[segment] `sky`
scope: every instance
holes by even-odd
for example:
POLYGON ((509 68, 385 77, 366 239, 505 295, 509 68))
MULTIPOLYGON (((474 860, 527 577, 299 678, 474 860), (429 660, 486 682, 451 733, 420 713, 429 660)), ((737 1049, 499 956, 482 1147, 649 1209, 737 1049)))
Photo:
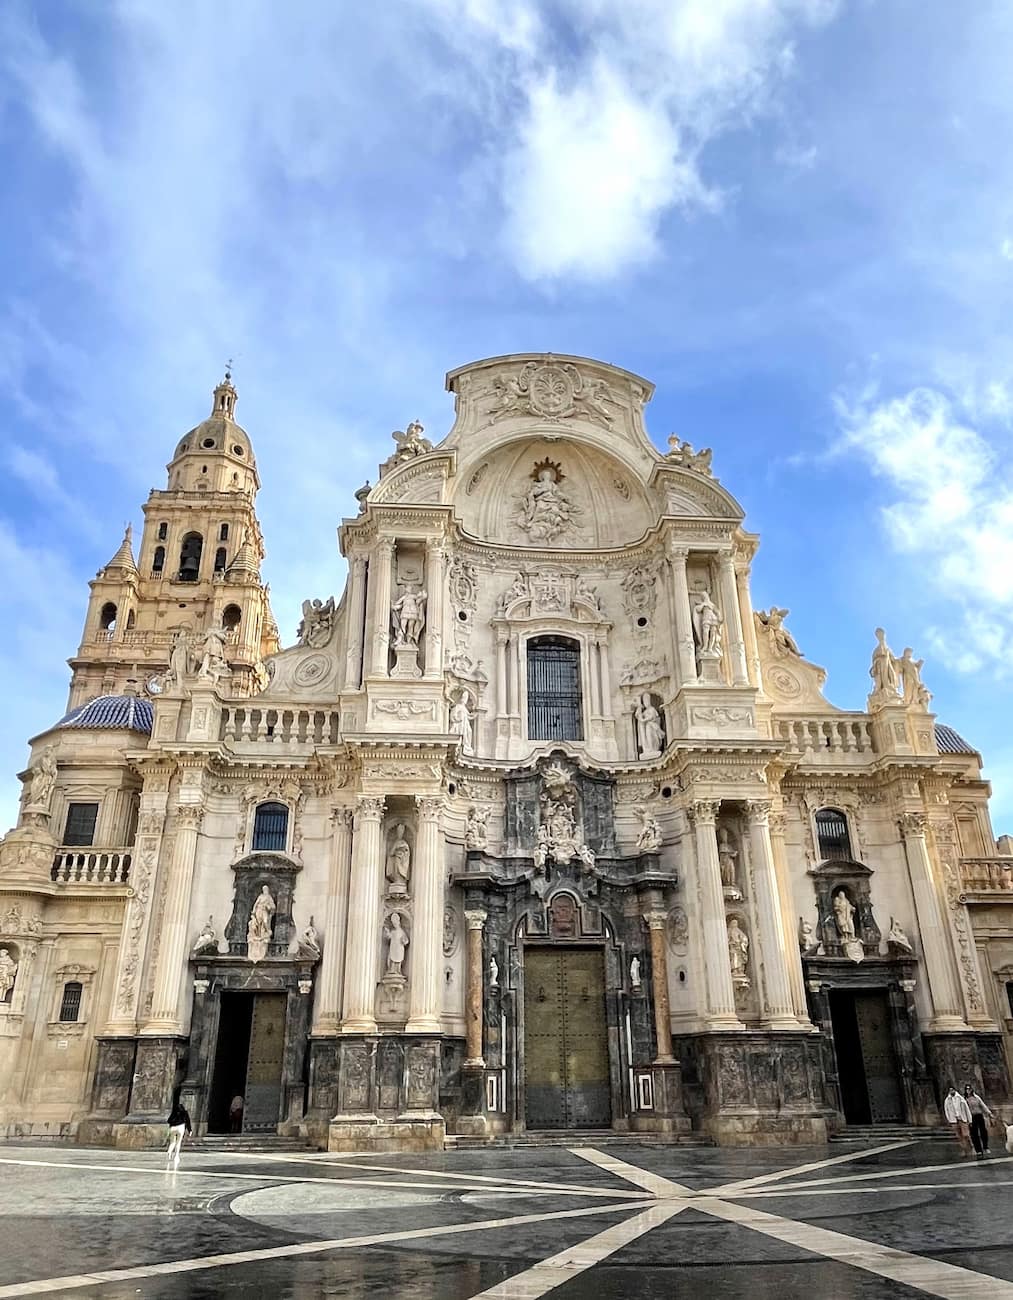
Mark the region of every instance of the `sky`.
POLYGON ((211 391, 229 357, 264 486, 258 499, 275 614, 290 645, 304 597, 339 594, 345 578, 334 530, 355 508, 353 492, 391 451, 390 432, 418 417, 436 442, 453 422, 444 372, 483 356, 538 350, 597 356, 656 382, 646 421, 659 448, 671 432, 713 450, 713 467, 762 539, 752 578, 754 605, 789 607, 788 625, 808 658, 828 668, 827 697, 841 708, 864 708, 876 625, 897 652, 912 645, 939 715, 984 753, 996 832, 1013 831, 1013 328, 1013 79, 1013 8, 1002 0, 958 6, 939 0, 399 0, 369 5, 348 0, 172 0, 7 0, 0 10, 0 674, 6 692, 0 742, 0 829, 12 823, 28 739, 62 716, 92 576, 110 558, 182 434, 210 412, 211 391))

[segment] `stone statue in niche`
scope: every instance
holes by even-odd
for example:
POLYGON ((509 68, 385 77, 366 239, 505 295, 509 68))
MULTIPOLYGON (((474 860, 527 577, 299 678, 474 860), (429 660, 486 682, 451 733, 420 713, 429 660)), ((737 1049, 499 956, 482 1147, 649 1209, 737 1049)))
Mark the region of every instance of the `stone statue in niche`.
POLYGON ((490 813, 489 808, 481 809, 472 805, 468 810, 465 832, 465 848, 473 850, 484 850, 488 844, 488 821, 490 813))
POLYGON ((855 909, 845 890, 841 888, 834 893, 832 900, 833 918, 840 941, 854 940, 856 936, 854 922, 855 909))
POLYGON ((900 924, 895 918, 891 917, 890 928, 887 937, 887 945, 891 952, 909 955, 913 955, 913 946, 900 924))
POLYGON ((641 971, 641 963, 639 957, 633 956, 630 962, 630 978, 631 990, 640 990, 642 982, 641 971))
POLYGON ((495 956, 490 956, 489 967, 489 983, 491 988, 498 988, 499 965, 495 956))
POLYGON ((400 822, 395 826, 386 861, 385 874, 387 882, 387 897, 407 896, 411 862, 411 848, 405 836, 405 824, 400 822))
POLYGON ((771 607, 770 611, 755 611, 756 620, 761 629, 767 633, 771 648, 775 655, 782 657, 792 656, 801 658, 802 654, 792 634, 782 624, 790 611, 786 608, 771 607))
POLYGON ((698 452, 694 452, 692 445, 687 441, 681 440, 674 432, 668 439, 670 449, 666 456, 666 460, 670 463, 708 476, 712 476, 711 464, 712 452, 710 448, 702 449, 698 452))
POLYGON ((533 544, 549 543, 562 534, 572 532, 580 510, 568 497, 559 485, 565 476, 558 463, 547 460, 536 463, 531 475, 532 485, 519 499, 516 520, 518 528, 527 535, 533 544))
POLYGON ((635 718, 637 723, 639 756, 643 761, 660 757, 665 745, 665 734, 661 715, 650 693, 644 691, 639 698, 639 702, 635 710, 635 718))
POLYGON ((57 777, 57 765, 55 755, 55 747, 50 745, 43 748, 30 770, 31 774, 27 807, 34 811, 49 812, 57 777))
POLYGON ((726 898, 736 900, 742 896, 737 884, 736 871, 736 863, 739 855, 727 826, 721 824, 718 829, 718 854, 723 891, 726 898))
POLYGON ((247 932, 248 957, 255 962, 265 959, 273 934, 273 921, 276 910, 276 903, 268 885, 264 884, 252 907, 247 932))
POLYGON ((402 924, 401 915, 395 911, 390 913, 385 931, 385 935, 388 945, 386 968, 386 975, 399 977, 403 975, 403 965, 410 939, 402 924))
POLYGON ((305 600, 302 605, 303 618, 298 627, 297 634, 299 644, 315 648, 319 648, 326 645, 330 639, 334 624, 335 612, 335 603, 332 595, 325 603, 319 599, 305 600))
POLYGON ((418 647, 425 624, 425 608, 428 595, 420 583, 409 583, 392 607, 392 619, 395 636, 395 648, 406 646, 418 647))
POLYGON ((219 941, 213 921, 213 915, 209 915, 207 922, 202 927, 192 948, 192 955, 196 956, 206 953, 217 953, 219 949, 219 941))
POLYGON ((722 619, 720 613, 707 590, 701 587, 694 594, 695 604, 692 621, 695 641, 699 658, 719 658, 722 651, 722 619))
POLYGON ((748 986, 749 980, 747 972, 748 962, 749 938, 740 926, 738 918, 733 916, 728 922, 728 951, 733 983, 742 986, 748 986))
POLYGON ((637 838, 637 849, 643 853, 655 853, 660 850, 662 842, 662 835, 660 827, 656 818, 650 810, 644 805, 637 805, 634 809, 635 814, 641 819, 641 829, 637 838))
POLYGON ((8 947, 0 947, 0 1003, 7 1001, 13 990, 18 970, 18 962, 14 960, 8 947))
POLYGON ((556 789, 557 798, 546 792, 540 796, 542 819, 538 829, 535 856, 536 866, 543 867, 550 856, 558 864, 565 865, 578 858, 587 872, 593 870, 596 856, 585 842, 583 828, 576 819, 574 813, 576 799, 570 783, 562 790, 556 789))
POLYGON ((470 695, 467 690, 461 689, 457 695, 450 708, 450 722, 451 730, 461 738, 461 747, 464 754, 469 755, 474 753, 474 734, 475 714, 470 695))

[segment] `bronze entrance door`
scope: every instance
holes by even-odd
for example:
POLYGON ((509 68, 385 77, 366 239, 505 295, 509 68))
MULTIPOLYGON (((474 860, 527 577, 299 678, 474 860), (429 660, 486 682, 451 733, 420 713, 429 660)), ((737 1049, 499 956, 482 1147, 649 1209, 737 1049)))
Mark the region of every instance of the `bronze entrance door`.
POLYGON ((287 997, 285 993, 254 993, 226 991, 221 994, 217 1048, 208 1119, 209 1132, 228 1132, 232 1128, 231 1101, 237 1095, 244 1097, 242 1132, 275 1132, 277 1127, 281 1100, 287 997))
POLYGON ((603 953, 600 949, 526 947, 524 962, 524 994, 525 1098, 526 1124, 529 1129, 600 1128, 611 1125, 611 1112, 603 953))
POLYGON ((896 1058, 892 1044, 889 998, 885 991, 858 991, 853 993, 835 990, 831 994, 831 1012, 842 1105, 847 1122, 859 1124, 904 1122, 905 1116, 896 1058))

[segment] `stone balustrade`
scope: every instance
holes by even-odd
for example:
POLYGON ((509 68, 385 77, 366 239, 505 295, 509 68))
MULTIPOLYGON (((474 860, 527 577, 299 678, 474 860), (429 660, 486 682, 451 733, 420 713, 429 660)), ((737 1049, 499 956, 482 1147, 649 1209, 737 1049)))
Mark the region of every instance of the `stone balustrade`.
POLYGON ((960 863, 961 885, 963 891, 974 894, 1005 895, 1013 902, 1013 856, 996 856, 977 858, 961 858, 960 863))
POLYGON ((223 708, 219 739, 236 743, 250 743, 289 747, 308 747, 338 743, 340 714, 337 710, 321 709, 317 710, 258 707, 239 707, 227 706, 223 708))
POLYGON ((98 849, 90 848, 65 848, 56 853, 51 870, 51 879, 58 883, 124 884, 129 880, 132 852, 129 848, 98 849))
POLYGON ((861 714, 827 716, 805 716, 780 720, 777 724, 778 736, 788 744, 789 751, 806 755, 813 759, 829 754, 839 757, 843 755, 873 755, 874 749, 869 718, 861 714))

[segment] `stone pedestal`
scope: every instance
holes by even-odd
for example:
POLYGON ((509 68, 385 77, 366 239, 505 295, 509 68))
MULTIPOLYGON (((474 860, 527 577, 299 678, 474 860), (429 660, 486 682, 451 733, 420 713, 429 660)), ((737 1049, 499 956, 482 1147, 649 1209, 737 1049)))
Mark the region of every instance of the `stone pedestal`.
POLYGON ((418 663, 419 649, 417 645, 409 644, 400 644, 395 647, 395 664, 390 676, 396 679, 414 679, 422 676, 422 671, 418 663))
POLYGON ((188 1046, 186 1038, 179 1036, 153 1036, 138 1039, 130 1099, 129 1113, 112 1127, 112 1140, 117 1147, 132 1149, 160 1147, 166 1143, 166 1121, 172 1105, 175 1088, 180 1080, 188 1046))
POLYGON ((648 1070, 636 1069, 634 1073, 634 1085, 640 1106, 631 1113, 629 1123, 631 1131, 683 1135, 691 1131, 692 1123, 684 1108, 680 1065, 674 1061, 668 1064, 654 1063, 648 1070))
POLYGON ((95 1039, 98 1051, 92 1089, 91 1112, 79 1123, 77 1137, 82 1144, 112 1144, 114 1140, 114 1127, 125 1120, 129 1107, 137 1044, 135 1037, 103 1037, 95 1039))

